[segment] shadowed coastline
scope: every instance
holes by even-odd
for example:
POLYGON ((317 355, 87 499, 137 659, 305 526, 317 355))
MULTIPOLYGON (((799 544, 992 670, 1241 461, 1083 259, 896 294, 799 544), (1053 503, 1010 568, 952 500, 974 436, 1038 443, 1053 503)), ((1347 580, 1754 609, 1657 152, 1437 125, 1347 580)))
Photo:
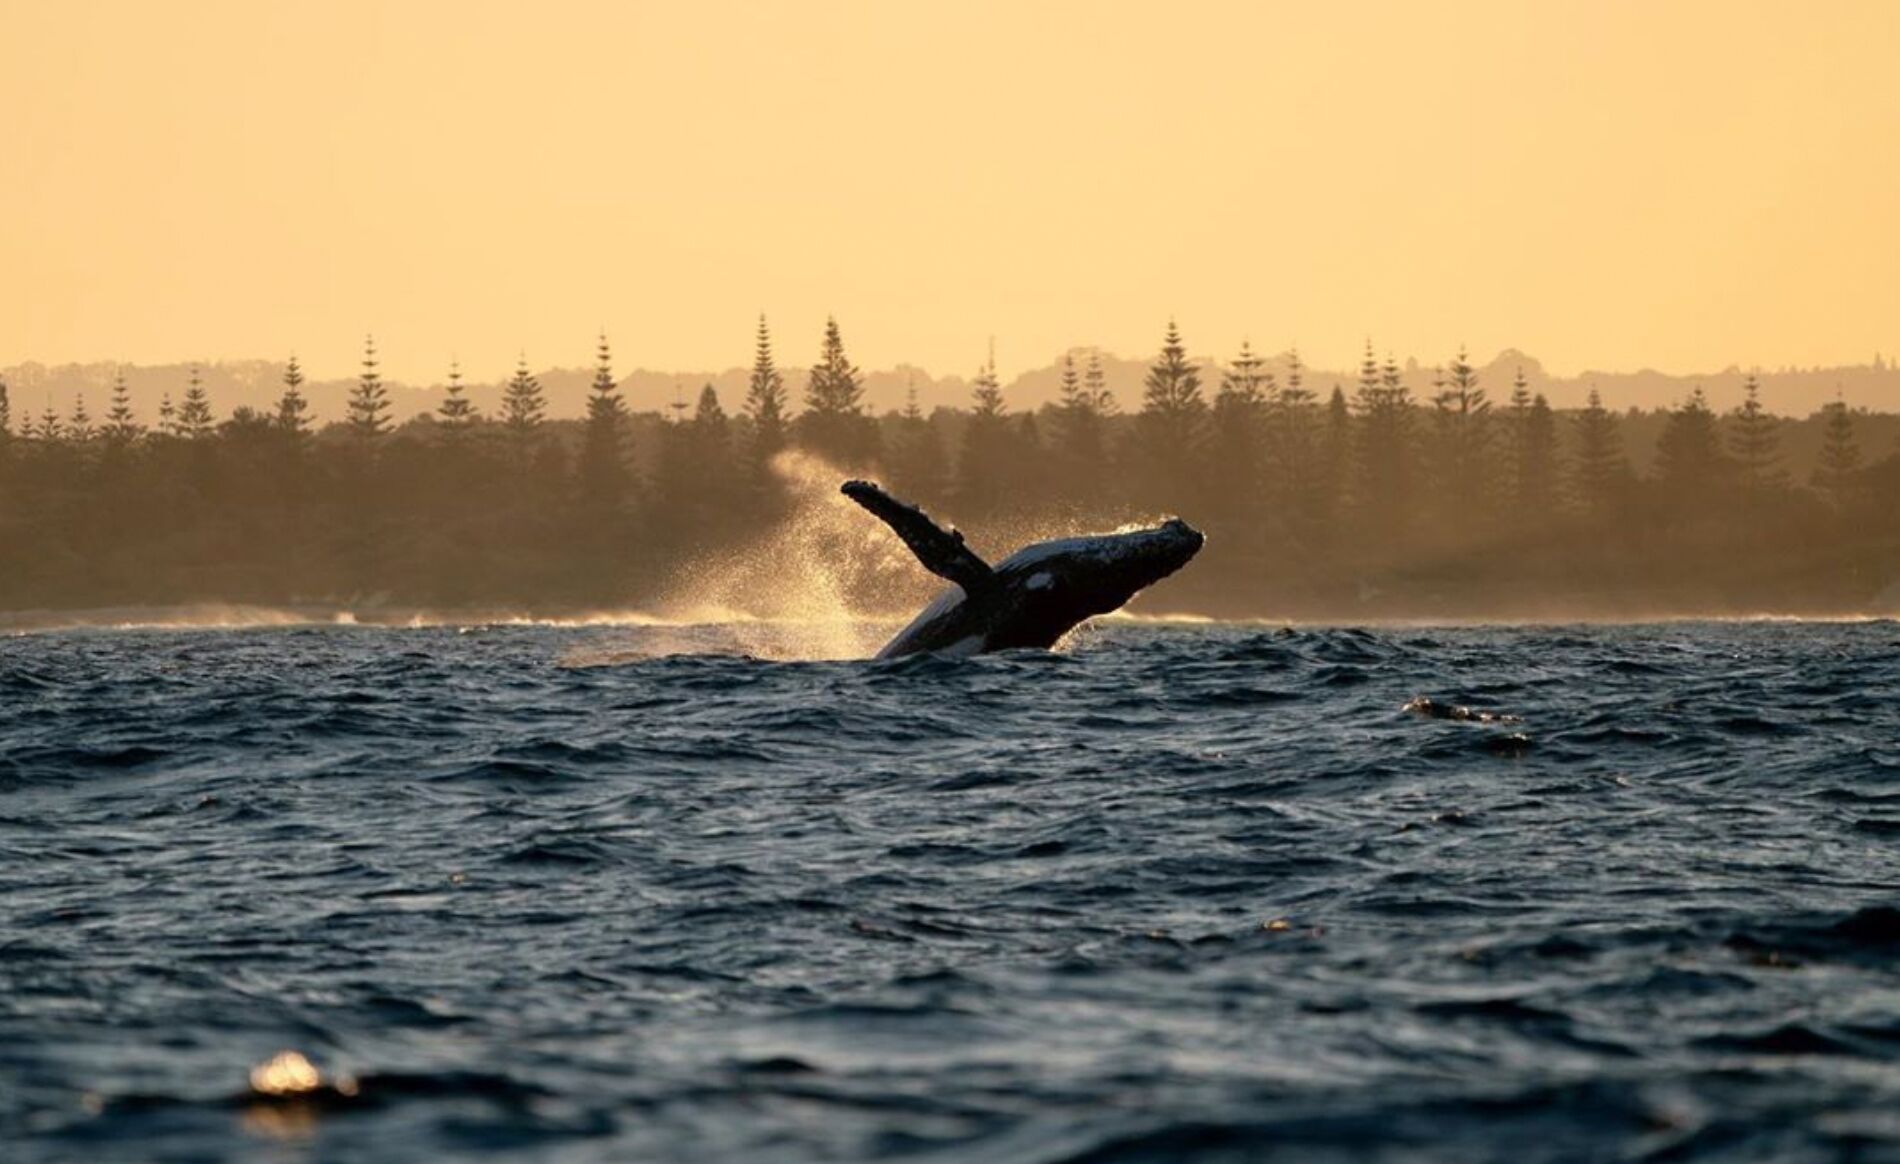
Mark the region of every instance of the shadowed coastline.
POLYGON ((1215 617, 1358 622, 1384 619, 1561 621, 1759 615, 1852 616, 1900 609, 1900 468, 1888 421, 1835 403, 1803 421, 1768 414, 1751 375, 1740 406, 1718 415, 1698 388, 1664 414, 1621 413, 1593 392, 1582 410, 1558 411, 1523 377, 1488 384, 1463 352, 1429 373, 1367 355, 1355 381, 1318 384, 1293 354, 1269 360, 1246 348, 1218 365, 1196 359, 1171 325, 1134 401, 1124 410, 1092 355, 1063 364, 1056 402, 1031 411, 1006 400, 991 364, 978 370, 967 408, 875 414, 834 320, 795 404, 762 319, 745 396, 732 413, 710 383, 669 417, 629 409, 603 338, 584 421, 549 420, 545 391, 523 363, 487 415, 454 382, 435 410, 398 427, 371 343, 342 421, 317 430, 293 360, 272 411, 243 407, 222 419, 198 379, 148 427, 122 379, 97 415, 84 402, 14 415, 0 390, 0 611, 20 612, 204 605, 343 612, 368 620, 584 617, 594 612, 717 609, 745 618, 880 616, 914 608, 927 591, 884 546, 844 526, 821 493, 857 468, 973 533, 972 549, 991 558, 1028 542, 1142 526, 1167 513, 1191 514, 1211 540, 1196 568, 1139 600, 1137 609, 1215 617))

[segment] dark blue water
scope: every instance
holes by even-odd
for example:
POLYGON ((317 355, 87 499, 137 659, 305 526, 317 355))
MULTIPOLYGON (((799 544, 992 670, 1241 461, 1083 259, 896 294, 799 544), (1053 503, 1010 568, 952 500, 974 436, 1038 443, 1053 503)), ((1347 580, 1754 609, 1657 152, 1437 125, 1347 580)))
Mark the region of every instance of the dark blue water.
POLYGON ((1900 626, 1875 623, 1373 631, 1110 625, 1067 654, 817 664, 644 652, 668 632, 624 628, 82 632, 0 638, 0 1144, 8 1161, 291 1159, 1139 1161, 1873 1159, 1900 1153, 1900 626), (289 1048, 341 1083, 286 1100, 252 1093, 246 1071, 289 1048), (1520 717, 1522 722, 1439 719, 1401 710, 1416 695, 1520 717))

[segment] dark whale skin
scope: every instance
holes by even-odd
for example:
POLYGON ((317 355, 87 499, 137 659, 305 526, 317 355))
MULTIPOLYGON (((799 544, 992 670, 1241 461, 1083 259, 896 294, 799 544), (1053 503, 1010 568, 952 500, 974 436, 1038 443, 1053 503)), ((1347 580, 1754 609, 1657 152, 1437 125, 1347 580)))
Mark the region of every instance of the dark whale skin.
POLYGON ((1203 547, 1205 536, 1178 518, 1137 531, 1051 540, 1024 547, 991 568, 966 547, 960 534, 939 528, 921 510, 896 500, 870 482, 850 481, 841 490, 892 526, 927 568, 954 583, 879 651, 877 658, 885 659, 925 652, 965 655, 1009 649, 1051 647, 1085 619, 1117 610, 1141 590, 1184 567, 1203 547))

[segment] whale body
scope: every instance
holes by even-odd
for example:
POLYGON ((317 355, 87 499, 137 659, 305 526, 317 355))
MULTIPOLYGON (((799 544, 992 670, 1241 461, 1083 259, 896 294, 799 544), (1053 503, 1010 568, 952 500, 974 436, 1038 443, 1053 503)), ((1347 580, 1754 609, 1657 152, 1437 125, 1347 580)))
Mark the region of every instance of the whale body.
POLYGON ((1205 536, 1178 518, 1132 532, 1059 539, 1031 544, 992 567, 965 546, 961 534, 938 527, 919 509, 895 499, 871 482, 850 480, 841 491, 891 526, 927 569, 953 583, 877 653, 880 660, 923 652, 965 655, 1015 648, 1049 648, 1087 618, 1115 611, 1143 589, 1180 569, 1202 548, 1205 536))

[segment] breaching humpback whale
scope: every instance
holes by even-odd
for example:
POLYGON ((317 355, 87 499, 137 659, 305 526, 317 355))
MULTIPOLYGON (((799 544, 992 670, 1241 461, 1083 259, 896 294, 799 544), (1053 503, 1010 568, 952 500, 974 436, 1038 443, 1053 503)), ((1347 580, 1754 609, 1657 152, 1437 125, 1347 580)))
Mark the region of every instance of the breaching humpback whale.
POLYGON ((1139 591, 1180 569, 1202 548, 1204 536, 1176 517, 1156 527, 1132 532, 1044 541, 1020 549, 993 568, 965 545, 961 534, 938 527, 921 509, 898 500, 870 481, 846 481, 840 491, 892 527, 926 569, 953 584, 878 652, 879 660, 928 651, 962 655, 1013 648, 1049 648, 1083 620, 1118 609, 1139 591))

